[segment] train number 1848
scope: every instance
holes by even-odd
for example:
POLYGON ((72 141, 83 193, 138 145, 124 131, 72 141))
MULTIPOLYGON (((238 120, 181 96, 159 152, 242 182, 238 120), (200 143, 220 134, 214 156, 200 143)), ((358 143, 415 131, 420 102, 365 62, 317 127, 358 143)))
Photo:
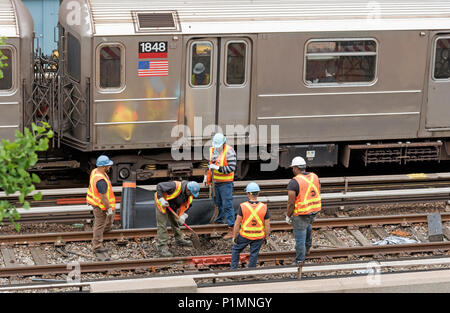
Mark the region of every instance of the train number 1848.
POLYGON ((139 45, 139 53, 163 53, 167 52, 167 42, 140 42, 139 45))

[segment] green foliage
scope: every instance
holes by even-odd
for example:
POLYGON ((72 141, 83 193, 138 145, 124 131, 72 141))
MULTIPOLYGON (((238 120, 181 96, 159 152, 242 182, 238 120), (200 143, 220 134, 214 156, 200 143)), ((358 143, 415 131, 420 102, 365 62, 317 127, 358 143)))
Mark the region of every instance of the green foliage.
MULTIPOLYGON (((8 195, 19 192, 19 201, 22 207, 26 209, 30 209, 30 203, 24 199, 35 190, 34 183, 39 183, 40 179, 37 175, 28 173, 29 169, 36 164, 38 160, 37 151, 46 151, 49 146, 49 139, 54 135, 48 123, 42 123, 42 126, 38 126, 33 123, 31 131, 26 127, 23 134, 16 130, 16 139, 13 143, 8 140, 2 140, 0 147, 0 188, 8 195)), ((13 223, 18 232, 21 226, 15 222, 21 217, 20 216, 15 206, 7 200, 2 200, 0 203, 0 222, 7 218, 13 223)), ((32 197, 36 200, 40 200, 42 195, 39 193, 32 197)))
MULTIPOLYGON (((3 75, 3 68, 8 66, 8 64, 4 62, 7 58, 2 52, 0 49, 0 78, 1 80, 4 76, 3 75)), ((5 45, 5 43, 6 37, 0 37, 0 45, 5 45)))

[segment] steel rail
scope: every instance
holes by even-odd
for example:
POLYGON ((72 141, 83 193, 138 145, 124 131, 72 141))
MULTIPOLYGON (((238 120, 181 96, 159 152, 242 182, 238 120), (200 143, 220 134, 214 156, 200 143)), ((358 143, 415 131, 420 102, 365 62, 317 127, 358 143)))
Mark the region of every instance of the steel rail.
MULTIPOLYGON (((441 251, 441 252, 450 250, 450 241, 445 242, 437 242, 413 244, 390 245, 384 246, 363 246, 340 248, 318 249, 311 249, 308 259, 357 256, 374 256, 386 254, 422 253, 426 252, 441 251)), ((80 273, 102 272, 143 269, 149 269, 173 265, 203 265, 204 256, 190 256, 188 257, 156 258, 150 259, 126 260, 80 263, 80 273)), ((50 265, 23 266, 0 268, 0 277, 23 276, 27 276, 53 274, 68 274, 74 269, 65 264, 48 264, 50 265)), ((279 263, 295 259, 295 251, 276 251, 274 252, 263 252, 259 254, 258 262, 272 262, 279 263)), ((209 256, 205 258, 214 258, 222 262, 221 264, 228 264, 231 257, 230 253, 221 255, 209 256)), ((249 253, 241 255, 241 260, 245 260, 249 258, 249 253)))
MULTIPOLYGON (((427 223, 427 214, 409 214, 407 215, 373 216, 338 218, 319 218, 314 221, 312 225, 314 229, 325 228, 364 226, 375 226, 395 224, 427 223)), ((59 243, 83 241, 88 241, 92 239, 93 231, 84 231, 82 232, 74 232, 54 233, 36 234, 16 235, 0 236, 0 245, 9 245, 55 243, 59 243)), ((113 230, 104 234, 104 240, 126 240, 138 238, 149 238, 156 237, 157 233, 157 228, 144 228, 142 229, 127 229, 113 230)), ((196 233, 201 234, 219 234, 227 232, 227 225, 223 224, 209 224, 207 225, 196 225, 192 226, 196 233)), ((271 229, 274 231, 291 231, 293 226, 282 221, 271 221, 271 229)), ((441 218, 443 222, 450 221, 450 213, 441 213, 441 218)), ((179 228, 188 236, 189 231, 183 226, 179 228)), ((167 230, 172 233, 170 226, 167 230)))

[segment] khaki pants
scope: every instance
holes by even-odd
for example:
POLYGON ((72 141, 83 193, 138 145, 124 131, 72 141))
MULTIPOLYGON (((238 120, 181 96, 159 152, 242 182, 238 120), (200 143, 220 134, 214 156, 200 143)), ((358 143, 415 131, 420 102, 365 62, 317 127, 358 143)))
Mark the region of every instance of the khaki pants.
POLYGON ((166 214, 161 213, 161 211, 155 206, 156 211, 157 231, 157 239, 158 243, 157 244, 159 248, 168 244, 169 239, 169 235, 167 229, 167 220, 169 220, 175 239, 178 240, 182 239, 183 237, 180 227, 173 214, 167 209, 166 214))
POLYGON ((93 233, 93 237, 92 241, 93 251, 98 250, 96 249, 102 248, 103 236, 104 233, 110 231, 112 227, 112 225, 114 218, 114 214, 108 217, 105 211, 102 210, 98 207, 93 207, 94 219, 93 233))

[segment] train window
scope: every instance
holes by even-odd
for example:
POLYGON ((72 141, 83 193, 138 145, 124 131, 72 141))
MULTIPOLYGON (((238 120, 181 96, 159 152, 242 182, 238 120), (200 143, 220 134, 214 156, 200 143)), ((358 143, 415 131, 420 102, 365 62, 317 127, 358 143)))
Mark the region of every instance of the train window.
POLYGON ((434 76, 435 79, 450 79, 450 38, 441 38, 436 41, 435 50, 435 55, 434 76))
POLYGON ((68 54, 67 59, 67 71, 70 76, 74 79, 79 82, 81 77, 81 48, 80 43, 77 38, 76 38, 68 32, 67 49, 68 54))
POLYGON ((2 54, 2 58, 3 58, 2 62, 7 65, 5 66, 1 69, 3 73, 3 77, 0 81, 0 90, 5 91, 5 90, 9 90, 13 88, 13 74, 14 64, 12 54, 12 50, 8 48, 1 48, 0 50, 2 54))
POLYGON ((227 45, 227 60, 226 83, 229 85, 243 85, 245 82, 246 64, 246 56, 247 44, 244 42, 232 42, 227 45))
POLYGON ((306 47, 304 80, 306 84, 310 86, 319 85, 337 85, 366 84, 371 83, 375 80, 376 70, 377 44, 375 40, 366 39, 354 40, 344 39, 342 40, 319 40, 309 41, 306 47))
POLYGON ((191 66, 191 86, 206 86, 210 85, 211 81, 211 71, 212 49, 212 43, 207 41, 200 42, 196 42, 192 43, 191 66))
POLYGON ((99 66, 99 87, 103 89, 114 88, 120 88, 124 80, 122 67, 123 61, 123 49, 121 45, 115 44, 110 44, 108 45, 103 45, 99 50, 98 60, 99 66))

